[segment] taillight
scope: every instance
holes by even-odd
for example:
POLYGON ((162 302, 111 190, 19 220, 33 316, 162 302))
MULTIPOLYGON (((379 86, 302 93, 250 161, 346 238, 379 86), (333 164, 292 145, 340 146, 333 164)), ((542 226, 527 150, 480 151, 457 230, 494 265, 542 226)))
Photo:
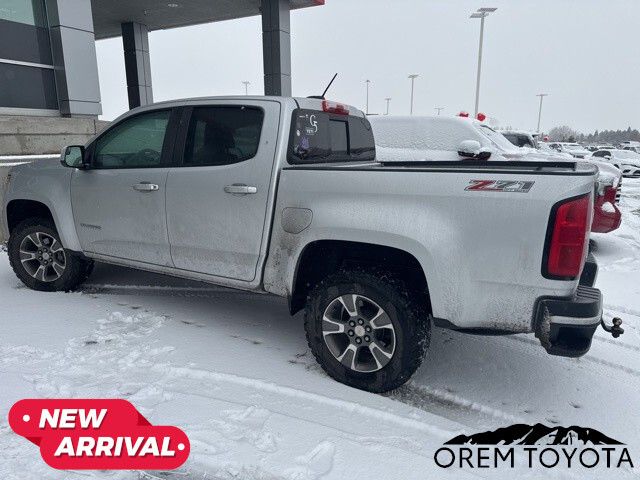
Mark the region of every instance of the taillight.
POLYGON ((548 278, 572 280, 579 276, 585 259, 592 213, 592 204, 590 195, 586 195, 556 204, 551 214, 543 267, 543 275, 548 278))
POLYGON ((329 113, 341 115, 349 115, 349 110, 342 104, 331 102, 323 99, 322 105, 323 111, 329 113))

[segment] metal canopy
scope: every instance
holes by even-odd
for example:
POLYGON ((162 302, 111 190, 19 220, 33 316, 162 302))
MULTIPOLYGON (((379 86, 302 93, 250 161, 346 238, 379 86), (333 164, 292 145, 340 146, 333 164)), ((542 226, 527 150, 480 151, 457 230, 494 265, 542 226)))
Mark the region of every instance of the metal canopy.
MULTIPOLYGON (((132 22, 140 23, 147 26, 149 31, 242 18, 260 14, 260 0, 107 0, 91 0, 95 35, 96 39, 100 39, 121 36, 121 23, 132 22)), ((324 4, 325 0, 290 0, 291 9, 304 8, 324 4)))

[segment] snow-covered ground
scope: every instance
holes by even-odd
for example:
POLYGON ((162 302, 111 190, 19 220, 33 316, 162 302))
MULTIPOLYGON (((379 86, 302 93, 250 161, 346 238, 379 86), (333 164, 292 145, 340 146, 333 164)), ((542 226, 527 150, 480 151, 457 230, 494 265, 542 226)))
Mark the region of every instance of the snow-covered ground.
MULTIPOLYGON (((438 470, 432 455, 446 441, 461 433, 470 434, 520 422, 588 426, 626 443, 640 461, 640 180, 626 180, 622 191, 623 227, 613 234, 593 236, 601 269, 597 285, 605 292, 605 317, 622 316, 627 334, 616 341, 599 329, 590 354, 576 360, 548 356, 532 335, 481 337, 435 329, 428 359, 408 385, 385 397, 358 391, 332 381, 317 366, 305 343, 301 315, 291 318, 283 299, 233 291, 99 264, 87 285, 78 293, 37 293, 24 288, 9 269, 6 253, 0 253, 0 476, 4 480, 105 478, 250 479, 335 479, 372 477, 379 479, 463 478, 467 476, 497 478, 495 470, 438 470), (44 465, 35 446, 11 432, 5 417, 14 401, 32 397, 123 397, 134 403, 155 424, 176 424, 186 431, 193 445, 190 460, 174 473, 96 472, 55 472, 44 465)), ((585 470, 519 471, 518 477, 584 478, 585 470)), ((633 472, 601 471, 597 478, 620 478, 633 472)))

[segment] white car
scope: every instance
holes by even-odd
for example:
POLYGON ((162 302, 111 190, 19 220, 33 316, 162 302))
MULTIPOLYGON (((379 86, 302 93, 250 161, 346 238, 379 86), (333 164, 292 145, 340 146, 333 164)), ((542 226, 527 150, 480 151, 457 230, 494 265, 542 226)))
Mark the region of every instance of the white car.
POLYGON ((640 147, 640 142, 636 141, 623 141, 625 142, 621 142, 619 148, 622 149, 626 149, 630 147, 634 149, 639 149, 640 147))
POLYGON ((640 154, 630 150, 610 149, 606 150, 599 150, 591 154, 593 158, 609 163, 621 170, 624 177, 632 177, 636 178, 640 177, 640 154))
POLYGON ((570 160, 574 158, 571 154, 565 152, 561 152, 556 149, 551 147, 549 143, 543 142, 538 142, 538 150, 542 153, 549 155, 552 155, 570 160))
MULTIPOLYGON (((376 116, 369 118, 375 134, 377 159, 384 162, 412 160, 417 161, 458 161, 462 159, 460 153, 467 150, 472 143, 477 151, 481 150, 492 154, 491 160, 524 160, 523 157, 536 150, 519 148, 514 145, 501 134, 490 127, 476 120, 462 117, 430 116, 376 116)), ((545 159, 533 158, 538 161, 545 159)))
POLYGON ((623 150, 628 151, 632 151, 638 153, 640 153, 640 146, 625 146, 620 148, 623 150))
POLYGON ((551 144, 551 147, 557 149, 558 151, 570 154, 573 158, 583 159, 591 155, 591 152, 581 145, 577 143, 567 143, 559 142, 557 143, 551 144))
POLYGON ((537 149, 526 147, 516 147, 504 135, 478 120, 462 117, 430 116, 377 116, 369 118, 375 135, 377 159, 384 162, 413 160, 418 161, 459 161, 463 159, 462 153, 467 150, 470 142, 476 145, 476 150, 491 153, 491 160, 520 161, 575 161, 575 157, 550 149, 537 149))

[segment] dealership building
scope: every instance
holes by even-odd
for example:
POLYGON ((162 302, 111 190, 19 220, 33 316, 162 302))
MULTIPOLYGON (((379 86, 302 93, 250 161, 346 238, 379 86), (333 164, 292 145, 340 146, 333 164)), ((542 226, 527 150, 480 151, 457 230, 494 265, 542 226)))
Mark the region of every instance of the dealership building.
POLYGON ((323 0, 0 0, 0 155, 37 154, 55 152, 63 144, 82 143, 102 127, 97 118, 102 112, 95 44, 96 40, 122 36, 128 98, 130 109, 153 102, 153 84, 151 76, 148 35, 149 31, 262 15, 262 27, 264 76, 264 91, 266 95, 291 95, 290 10, 321 5, 323 0))

